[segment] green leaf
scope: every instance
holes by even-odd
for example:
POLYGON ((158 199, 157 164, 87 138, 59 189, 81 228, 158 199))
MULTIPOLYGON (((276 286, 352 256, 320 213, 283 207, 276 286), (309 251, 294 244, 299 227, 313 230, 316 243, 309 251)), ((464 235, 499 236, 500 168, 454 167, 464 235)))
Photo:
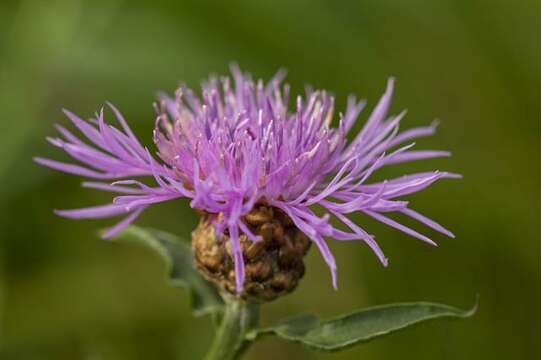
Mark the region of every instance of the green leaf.
POLYGON ((476 311, 477 305, 469 310, 463 310, 445 305, 425 302, 407 303, 390 304, 366 309, 332 319, 323 321, 313 315, 303 315, 282 321, 271 327, 256 330, 248 335, 248 340, 253 340, 262 335, 275 335, 286 340, 301 343, 317 350, 328 351, 337 351, 399 330, 418 323, 433 319, 445 317, 452 318, 465 318, 473 315, 476 311))
POLYGON ((223 302, 214 286, 201 276, 193 267, 192 249, 187 242, 176 236, 165 232, 153 229, 130 226, 123 231, 112 240, 125 243, 133 242, 144 245, 158 254, 164 263, 168 278, 172 285, 182 287, 188 289, 191 294, 191 302, 193 311, 196 316, 208 314, 213 314, 222 310, 223 306, 223 302))

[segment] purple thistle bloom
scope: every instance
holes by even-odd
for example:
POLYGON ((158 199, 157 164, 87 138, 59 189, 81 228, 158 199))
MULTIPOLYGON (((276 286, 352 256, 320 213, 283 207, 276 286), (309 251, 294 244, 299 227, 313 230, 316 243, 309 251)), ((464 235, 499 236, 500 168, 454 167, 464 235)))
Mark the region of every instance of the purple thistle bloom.
POLYGON ((227 77, 219 79, 212 78, 202 85, 202 98, 182 86, 173 98, 163 95, 158 106, 154 139, 161 161, 156 160, 134 135, 118 110, 109 104, 121 128, 105 123, 103 110, 92 119, 85 121, 65 110, 68 118, 87 139, 83 141, 62 126, 56 125, 63 138, 48 138, 49 142, 63 149, 82 165, 69 164, 41 158, 34 159, 40 164, 65 172, 108 182, 84 182, 82 186, 118 193, 111 204, 72 210, 59 210, 57 214, 71 219, 102 218, 125 215, 124 219, 106 231, 104 237, 111 237, 131 223, 150 205, 183 197, 191 198, 191 207, 214 215, 216 232, 229 234, 235 265, 237 291, 241 291, 244 280, 244 264, 239 237, 242 232, 252 241, 260 241, 259 237, 253 234, 242 219, 259 202, 281 209, 315 243, 331 271, 333 285, 336 289, 336 264, 326 242, 326 237, 338 240, 363 240, 386 267, 388 261, 372 236, 348 218, 348 214, 360 212, 425 242, 435 245, 429 238, 387 216, 389 212, 402 213, 450 237, 454 235, 438 224, 408 207, 410 203, 398 199, 421 190, 442 178, 460 178, 457 174, 436 171, 412 174, 380 182, 369 182, 370 176, 383 166, 423 159, 450 156, 446 151, 412 151, 412 139, 432 135, 436 128, 435 124, 399 132, 399 123, 406 112, 388 118, 387 114, 393 89, 393 79, 389 79, 386 90, 360 132, 348 142, 346 138, 365 104, 350 97, 344 114, 340 114, 337 126, 330 127, 334 116, 334 98, 324 91, 309 91, 305 98, 297 96, 295 112, 288 112, 289 87, 280 85, 285 73, 280 72, 266 85, 261 80, 254 82, 237 68, 232 67, 234 86, 227 77), (317 216, 311 208, 317 204, 328 212, 323 216, 317 216), (329 222, 331 215, 349 230, 341 230, 329 222), (144 176, 153 178, 153 187, 134 179, 144 176))

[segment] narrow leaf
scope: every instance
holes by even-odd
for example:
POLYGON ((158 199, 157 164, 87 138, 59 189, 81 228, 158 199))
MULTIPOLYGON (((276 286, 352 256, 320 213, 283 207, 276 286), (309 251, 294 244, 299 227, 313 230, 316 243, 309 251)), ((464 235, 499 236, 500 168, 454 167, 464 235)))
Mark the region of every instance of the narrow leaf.
POLYGON ((256 330, 249 335, 248 339, 253 340, 260 335, 275 335, 286 340, 301 343, 317 350, 328 351, 337 351, 405 328, 418 323, 437 318, 465 318, 473 315, 476 311, 477 305, 469 310, 463 310, 441 304, 422 302, 406 303, 390 304, 366 309, 347 315, 343 315, 336 318, 323 321, 313 315, 304 315, 282 321, 271 327, 256 330))
POLYGON ((195 315, 199 315, 212 314, 221 310, 223 306, 223 302, 213 285, 203 278, 193 267, 192 251, 187 242, 176 236, 165 232, 153 229, 130 226, 117 235, 113 240, 119 242, 133 242, 142 244, 156 253, 162 260, 165 266, 167 277, 172 285, 186 288, 190 291, 192 308, 195 315))

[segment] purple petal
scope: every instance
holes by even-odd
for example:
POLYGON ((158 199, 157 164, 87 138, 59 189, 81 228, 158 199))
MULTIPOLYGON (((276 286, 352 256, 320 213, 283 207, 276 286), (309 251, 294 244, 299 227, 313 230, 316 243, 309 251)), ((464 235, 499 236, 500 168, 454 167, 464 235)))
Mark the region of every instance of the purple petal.
POLYGON ((442 233, 451 238, 455 238, 455 235, 451 232, 439 224, 432 220, 417 212, 413 210, 408 208, 403 208, 405 209, 400 210, 400 212, 420 222, 441 233, 442 233))
POLYGON ((83 167, 76 165, 43 158, 35 157, 34 161, 39 164, 57 170, 64 172, 87 177, 101 179, 109 179, 114 177, 114 175, 106 174, 87 169, 83 167))
POLYGON ((83 182, 82 185, 83 187, 96 189, 100 190, 120 193, 129 194, 143 194, 143 191, 140 189, 118 186, 106 183, 94 182, 83 182))
POLYGON ((108 239, 115 236, 117 234, 128 226, 139 217, 142 212, 144 211, 145 207, 141 207, 141 208, 135 210, 129 215, 121 221, 112 227, 106 230, 102 236, 103 239, 108 239))
POLYGON ((367 210, 363 210, 363 212, 377 220, 385 224, 403 232, 411 236, 428 243, 432 245, 437 246, 437 244, 433 241, 427 237, 389 218, 379 213, 367 210))
POLYGON ((127 213, 125 207, 116 205, 105 205, 101 206, 97 206, 78 209, 66 210, 55 210, 55 213, 60 216, 75 219, 86 219, 91 218, 95 219, 104 218, 115 216, 127 213))
POLYGON ((245 279, 245 269, 243 256, 239 238, 238 229, 237 225, 229 225, 230 239, 231 243, 234 262, 235 271, 236 289, 238 293, 242 292, 243 286, 245 279))

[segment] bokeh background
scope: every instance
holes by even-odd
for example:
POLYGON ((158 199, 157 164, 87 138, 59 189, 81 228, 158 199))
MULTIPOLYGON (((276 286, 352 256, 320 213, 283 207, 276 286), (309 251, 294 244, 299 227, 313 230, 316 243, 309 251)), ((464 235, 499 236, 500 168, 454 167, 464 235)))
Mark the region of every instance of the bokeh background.
MULTIPOLYGON (((288 79, 296 93, 302 91, 305 83, 335 92, 340 109, 349 93, 357 93, 373 104, 382 93, 388 75, 398 79, 392 112, 409 109, 402 128, 428 124, 436 117, 442 120, 437 136, 419 141, 419 147, 452 150, 454 157, 385 169, 383 176, 429 169, 452 170, 466 175, 462 181, 443 181, 412 198, 415 208, 444 223, 458 235, 453 241, 428 231, 441 245, 436 249, 360 216, 356 219, 376 234, 391 263, 388 269, 382 268, 367 247, 352 243, 332 244, 339 266, 339 291, 332 290, 327 269, 315 250, 308 257, 308 272, 297 292, 266 307, 263 323, 301 312, 314 312, 325 317, 385 302, 429 300, 470 308, 480 293, 480 312, 470 320, 433 322, 336 354, 313 353, 300 346, 269 338, 257 344, 248 354, 249 359, 301 358, 306 359, 526 359, 537 357, 541 330, 541 281, 539 219, 541 211, 540 171, 541 119, 541 1, 533 0, 286 1, 146 1, 94 0, 0 1, 0 359, 200 359, 211 340, 211 320, 191 317, 186 292, 166 286, 158 258, 141 248, 117 245, 97 240, 96 231, 111 221, 71 221, 54 216, 51 209, 75 207, 109 201, 109 195, 82 189, 77 178, 36 166, 30 159, 37 154, 64 160, 64 155, 45 143, 45 136, 54 134, 54 122, 69 123, 60 112, 64 107, 88 118, 108 100, 118 106, 148 146, 154 119, 152 103, 158 90, 172 91, 182 81, 194 87, 210 73, 225 74, 232 60, 258 77, 268 79, 280 66, 289 69, 288 79)), ((188 235, 198 219, 184 200, 152 207, 138 223, 188 235)))

